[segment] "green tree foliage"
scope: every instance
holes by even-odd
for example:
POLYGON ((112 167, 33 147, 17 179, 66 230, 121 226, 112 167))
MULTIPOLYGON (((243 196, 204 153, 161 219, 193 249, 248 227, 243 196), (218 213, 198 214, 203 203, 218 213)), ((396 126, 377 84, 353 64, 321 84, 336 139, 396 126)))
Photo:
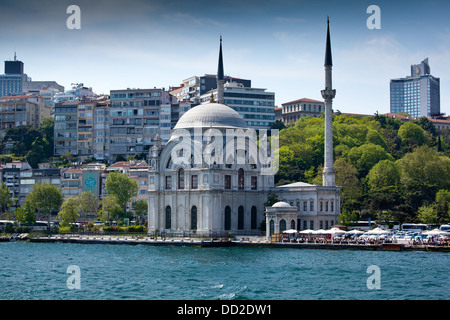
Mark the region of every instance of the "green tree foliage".
POLYGON ((400 170, 401 174, 402 193, 406 203, 410 205, 415 210, 424 203, 431 203, 435 198, 435 196, 439 190, 450 188, 450 158, 447 157, 437 152, 428 146, 423 146, 406 155, 401 159, 396 162, 400 170))
POLYGON ((32 191, 27 195, 26 201, 31 208, 40 211, 38 212, 45 215, 49 218, 51 213, 55 211, 59 211, 64 199, 64 197, 60 189, 53 185, 43 182, 43 183, 34 185, 32 191))
POLYGON ((408 148, 408 151, 412 151, 415 148, 423 145, 426 141, 426 137, 422 128, 418 125, 412 122, 408 122, 403 124, 398 131, 398 135, 402 140, 406 148, 408 148))
POLYGON ((12 205, 13 201, 11 194, 9 190, 6 185, 7 184, 1 183, 0 188, 0 213, 2 213, 6 211, 8 207, 12 205))
POLYGON ((106 178, 105 185, 106 192, 110 195, 114 195, 117 199, 117 203, 125 209, 126 205, 132 198, 136 196, 139 189, 138 183, 134 180, 130 178, 125 174, 113 171, 113 172, 109 173, 108 177, 106 178))
POLYGON ((80 216, 78 212, 79 212, 79 205, 76 199, 72 198, 67 198, 63 203, 57 217, 60 221, 60 225, 63 227, 67 227, 69 226, 77 220, 80 216))
POLYGON ((135 212, 136 217, 139 221, 143 221, 148 212, 148 202, 144 200, 139 200, 133 203, 133 209, 135 212))
POLYGON ((99 213, 99 217, 103 222, 112 221, 115 219, 123 216, 124 212, 122 208, 118 203, 116 196, 112 195, 106 195, 108 196, 104 196, 101 202, 101 210, 99 213))
MULTIPOLYGON (((450 130, 436 130, 432 122, 425 118, 413 121, 406 121, 377 114, 373 117, 351 116, 339 114, 333 116, 333 136, 336 178, 336 184, 341 186, 342 218, 346 221, 362 218, 356 212, 369 211, 373 217, 382 217, 387 220, 406 221, 418 221, 418 208, 433 205, 439 220, 450 222, 446 213, 446 196, 440 196, 442 205, 438 211, 436 196, 439 190, 450 190, 450 176, 450 130)), ((324 129, 324 118, 304 118, 280 131, 280 148, 279 152, 280 168, 274 180, 277 185, 285 183, 301 181, 322 184, 324 129)))
POLYGON ((24 224, 32 224, 36 222, 36 216, 34 210, 32 210, 28 202, 26 202, 25 205, 16 209, 15 214, 14 212, 17 221, 24 224))

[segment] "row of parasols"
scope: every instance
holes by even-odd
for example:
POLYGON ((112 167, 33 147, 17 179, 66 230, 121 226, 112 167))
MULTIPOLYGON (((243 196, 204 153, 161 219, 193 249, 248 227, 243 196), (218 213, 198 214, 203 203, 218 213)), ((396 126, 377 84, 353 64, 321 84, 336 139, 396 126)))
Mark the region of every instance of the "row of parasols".
MULTIPOLYGON (((392 233, 392 231, 386 230, 378 227, 371 230, 364 232, 365 231, 355 230, 345 231, 341 229, 337 228, 332 228, 329 230, 325 230, 321 229, 317 230, 310 230, 310 229, 299 231, 292 229, 286 230, 282 233, 292 234, 296 233, 300 234, 309 235, 356 235, 360 234, 375 235, 384 235, 392 233)), ((450 233, 443 231, 439 229, 432 229, 434 230, 426 231, 422 232, 423 235, 436 235, 434 236, 443 235, 450 235, 450 233)))

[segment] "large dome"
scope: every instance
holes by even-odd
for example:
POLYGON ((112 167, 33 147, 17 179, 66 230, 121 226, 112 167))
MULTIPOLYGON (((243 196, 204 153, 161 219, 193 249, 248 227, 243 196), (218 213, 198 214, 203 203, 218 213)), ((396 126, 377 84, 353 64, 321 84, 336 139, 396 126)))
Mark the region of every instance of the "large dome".
POLYGON ((223 104, 213 103, 199 105, 194 107, 185 113, 179 120, 173 130, 180 129, 188 129, 196 127, 209 128, 248 128, 247 124, 239 114, 231 108, 223 104))

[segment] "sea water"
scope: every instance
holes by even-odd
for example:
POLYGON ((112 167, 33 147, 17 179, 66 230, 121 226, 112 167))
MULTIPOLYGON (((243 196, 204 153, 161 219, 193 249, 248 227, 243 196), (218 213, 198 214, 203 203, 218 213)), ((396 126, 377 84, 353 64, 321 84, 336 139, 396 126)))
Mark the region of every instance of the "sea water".
POLYGON ((31 300, 43 299, 48 300, 185 300, 336 300, 409 300, 450 299, 450 253, 426 252, 399 252, 299 249, 247 248, 214 248, 161 246, 53 243, 8 242, 0 244, 0 300, 31 300), (78 267, 77 287, 70 286, 71 266, 78 267), (377 287, 370 286, 369 278, 375 276, 370 265, 378 268, 377 287))

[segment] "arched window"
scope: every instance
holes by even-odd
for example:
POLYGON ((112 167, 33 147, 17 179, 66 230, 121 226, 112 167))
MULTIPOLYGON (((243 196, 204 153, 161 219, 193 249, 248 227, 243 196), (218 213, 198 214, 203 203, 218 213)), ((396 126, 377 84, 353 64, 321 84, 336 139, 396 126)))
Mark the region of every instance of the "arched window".
POLYGON ((165 212, 165 229, 171 229, 171 207, 169 206, 167 206, 165 212))
POLYGON ((241 167, 241 169, 239 169, 238 174, 238 189, 244 189, 244 171, 241 167))
POLYGON ((241 205, 238 209, 238 229, 240 230, 244 229, 244 207, 242 206, 241 205))
POLYGON ((280 231, 279 232, 281 233, 286 230, 286 222, 283 218, 280 222, 279 227, 280 231))
POLYGON ((295 220, 291 220, 291 229, 295 230, 296 228, 295 224, 295 220))
POLYGON ((257 210, 256 206, 252 206, 251 211, 251 229, 257 229, 257 210))
POLYGON ((181 167, 178 171, 178 189, 184 189, 185 183, 185 175, 183 167, 182 169, 181 167))
POLYGON ((231 208, 228 206, 226 206, 225 210, 224 229, 226 230, 230 230, 231 228, 231 208))
POLYGON ((273 220, 270 220, 269 226, 270 230, 269 228, 270 232, 270 235, 274 234, 275 230, 275 224, 273 220))
POLYGON ((195 206, 194 205, 191 209, 191 230, 197 230, 197 207, 195 206))

